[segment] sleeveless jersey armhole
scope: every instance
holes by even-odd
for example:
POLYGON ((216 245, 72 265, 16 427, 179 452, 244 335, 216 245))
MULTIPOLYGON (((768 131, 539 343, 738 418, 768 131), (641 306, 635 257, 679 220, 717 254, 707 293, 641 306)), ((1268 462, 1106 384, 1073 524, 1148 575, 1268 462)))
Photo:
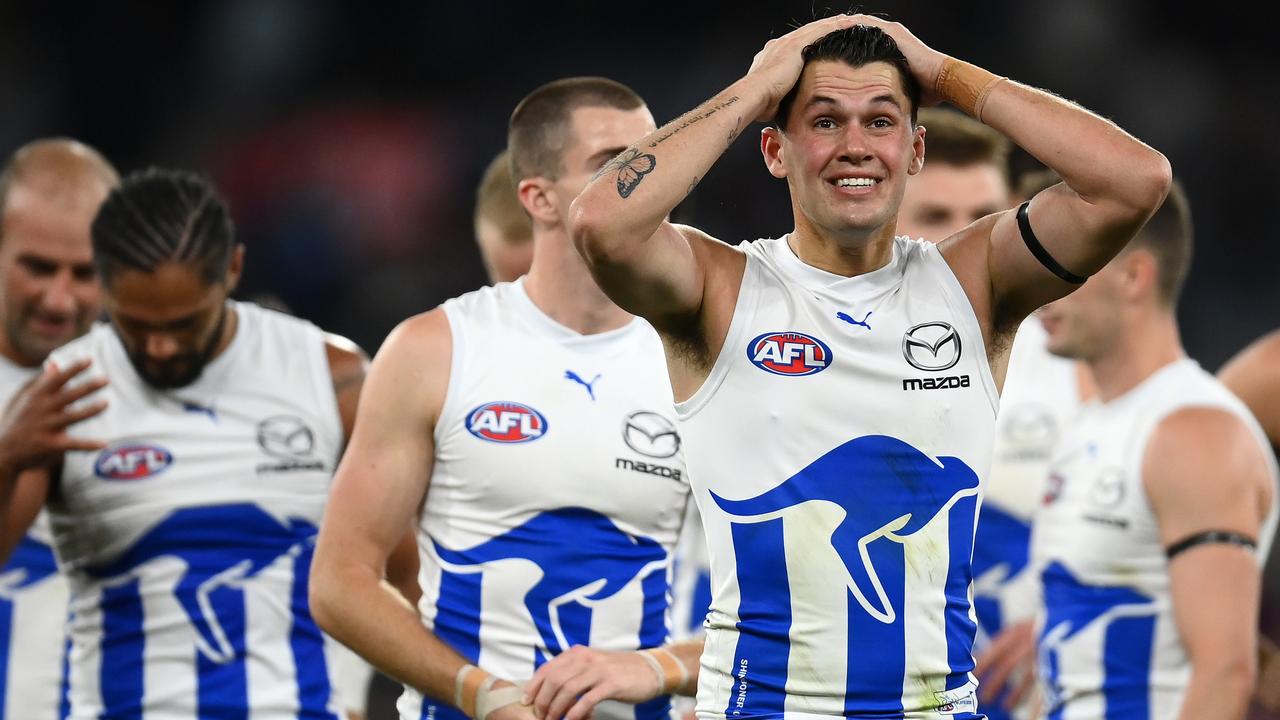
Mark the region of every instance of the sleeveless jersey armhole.
POLYGON ((454 301, 449 301, 441 306, 448 322, 451 339, 451 353, 448 379, 444 399, 433 430, 433 441, 437 449, 446 436, 444 432, 459 420, 459 413, 466 411, 458 407, 459 398, 462 394, 462 374, 465 363, 467 338, 464 332, 465 318, 459 305, 454 301))
POLYGON ((943 286, 949 299, 955 305, 957 318, 963 318, 965 329, 975 339, 979 347, 978 360, 980 371, 980 375, 994 415, 998 412, 1000 397, 990 365, 986 342, 977 319, 976 313, 968 296, 949 264, 935 246, 925 248, 926 257, 940 267, 939 272, 944 277, 943 286))
POLYGON ((734 350, 742 344, 751 320, 754 316, 761 285, 758 278, 761 272, 760 263, 751 253, 747 253, 743 276, 729 328, 719 353, 702 385, 687 399, 674 404, 676 414, 679 419, 690 418, 709 403, 728 373, 734 350))

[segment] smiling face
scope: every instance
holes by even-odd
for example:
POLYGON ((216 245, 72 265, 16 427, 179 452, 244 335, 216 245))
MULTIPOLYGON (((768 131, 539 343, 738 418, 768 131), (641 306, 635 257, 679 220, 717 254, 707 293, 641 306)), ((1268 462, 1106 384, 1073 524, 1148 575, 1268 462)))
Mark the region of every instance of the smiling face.
POLYGON ((875 62, 855 68, 841 61, 815 61, 803 70, 784 130, 767 127, 762 136, 762 152, 773 176, 788 179, 797 228, 810 227, 822 235, 860 239, 885 231, 892 232, 908 175, 919 173, 924 157, 923 132, 912 126, 910 104, 897 69, 887 63, 875 62))
POLYGON ((0 246, 0 315, 3 319, 3 335, 0 339, 0 353, 23 366, 38 366, 51 351, 84 333, 99 313, 100 289, 93 265, 89 228, 97 208, 107 191, 106 183, 95 183, 68 197, 50 197, 20 183, 11 187, 5 204, 0 246))

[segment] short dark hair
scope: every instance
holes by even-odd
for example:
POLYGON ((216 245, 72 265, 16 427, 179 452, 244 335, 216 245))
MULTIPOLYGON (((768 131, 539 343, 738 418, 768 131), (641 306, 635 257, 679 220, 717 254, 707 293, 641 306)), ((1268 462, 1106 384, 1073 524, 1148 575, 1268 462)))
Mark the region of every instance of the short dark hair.
POLYGON ((150 168, 130 175, 107 196, 92 225, 94 261, 103 280, 108 284, 114 271, 124 268, 148 273, 168 262, 195 266, 203 282, 214 285, 225 279, 235 245, 234 228, 226 206, 209 180, 190 172, 150 168))
POLYGON ((1009 180, 1009 158, 1012 144, 1004 135, 986 125, 958 112, 941 108, 921 108, 918 113, 917 122, 925 127, 926 168, 930 162, 962 167, 988 163, 998 168, 1005 180, 1009 180))
POLYGON ((1160 300, 1168 307, 1175 308, 1190 268, 1193 257, 1193 229, 1190 205, 1181 183, 1175 179, 1165 200, 1161 206, 1127 245, 1125 250, 1145 249, 1153 255, 1157 264, 1157 289, 1160 300))
POLYGON ((548 83, 534 90, 517 105, 510 119, 508 134, 508 148, 511 155, 512 176, 514 183, 529 177, 557 177, 561 169, 561 154, 570 142, 570 119, 572 111, 581 107, 602 107, 631 110, 642 107, 645 103, 636 92, 624 84, 602 77, 571 77, 548 83))
MULTIPOLYGON (((891 36, 875 26, 856 25, 829 33, 803 49, 802 54, 805 67, 816 61, 842 61, 854 69, 876 62, 885 62, 896 68, 901 79, 903 90, 909 100, 911 121, 915 125, 921 94, 921 89, 906 59, 891 36)), ((784 129, 798 90, 798 81, 780 101, 777 112, 771 124, 780 130, 784 129)))

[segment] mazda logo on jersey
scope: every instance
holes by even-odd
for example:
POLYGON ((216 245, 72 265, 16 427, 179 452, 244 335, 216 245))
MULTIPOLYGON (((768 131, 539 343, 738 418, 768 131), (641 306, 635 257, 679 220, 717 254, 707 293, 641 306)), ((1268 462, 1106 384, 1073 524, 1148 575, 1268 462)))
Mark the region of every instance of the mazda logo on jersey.
POLYGON ((531 442, 540 438, 547 432, 548 424, 544 415, 532 407, 519 403, 507 401, 488 402, 472 410, 466 417, 466 428, 473 436, 486 441, 508 444, 531 442))
POLYGON ((915 325, 907 330, 903 339, 902 348, 904 356, 908 363, 919 370, 930 371, 944 371, 956 365, 961 356, 961 340, 956 330, 946 322, 935 321, 915 325))
POLYGON ((793 332, 770 332, 758 336, 750 342, 747 348, 747 357, 753 365, 772 374, 786 376, 805 376, 815 374, 830 366, 833 358, 830 348, 822 341, 815 337, 803 333, 793 332))
POLYGON ((636 411, 626 417, 623 427, 623 439, 628 447, 639 454, 661 459, 674 456, 680 449, 680 438, 672 422, 658 413, 647 411, 636 411))
POLYGON ((94 466, 95 474, 102 479, 122 481, 139 480, 155 476, 169 467, 173 461, 173 456, 169 451, 157 445, 131 444, 105 449, 99 454, 94 466))
POLYGON ((257 439, 261 448, 271 455, 286 459, 299 459, 309 457, 313 451, 315 442, 312 430, 298 417, 289 415, 281 415, 268 418, 260 422, 257 429, 257 439))

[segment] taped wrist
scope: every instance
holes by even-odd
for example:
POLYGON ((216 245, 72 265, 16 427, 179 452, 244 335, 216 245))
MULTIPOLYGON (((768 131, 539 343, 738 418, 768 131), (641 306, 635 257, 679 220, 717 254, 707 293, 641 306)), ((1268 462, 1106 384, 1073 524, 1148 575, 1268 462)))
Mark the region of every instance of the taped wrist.
POLYGON ((659 647, 643 650, 639 653, 646 661, 654 671, 659 681, 660 694, 670 694, 683 688, 689 682, 689 674, 683 663, 672 653, 664 648, 659 647))
POLYGON ((934 91, 939 97, 978 120, 982 122, 982 112, 988 97, 994 87, 1008 78, 1002 76, 998 76, 974 65, 948 57, 944 62, 934 84, 934 91))
POLYGON ((455 687, 454 704, 466 715, 477 720, 484 720, 494 711, 520 701, 521 693, 520 688, 513 686, 498 688, 493 687, 498 681, 497 677, 473 665, 464 665, 455 676, 455 687))

